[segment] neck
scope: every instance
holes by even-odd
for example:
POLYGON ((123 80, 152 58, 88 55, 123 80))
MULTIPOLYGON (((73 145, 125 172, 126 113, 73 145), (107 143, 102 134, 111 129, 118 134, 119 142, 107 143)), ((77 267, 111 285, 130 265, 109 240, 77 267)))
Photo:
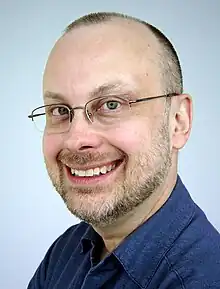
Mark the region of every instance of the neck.
POLYGON ((103 253, 103 257, 108 253, 113 251, 122 241, 138 227, 145 222, 161 208, 167 200, 172 192, 177 180, 177 174, 169 175, 167 180, 162 186, 140 205, 126 215, 118 219, 112 224, 105 227, 94 227, 95 231, 101 236, 104 242, 105 246, 103 253))

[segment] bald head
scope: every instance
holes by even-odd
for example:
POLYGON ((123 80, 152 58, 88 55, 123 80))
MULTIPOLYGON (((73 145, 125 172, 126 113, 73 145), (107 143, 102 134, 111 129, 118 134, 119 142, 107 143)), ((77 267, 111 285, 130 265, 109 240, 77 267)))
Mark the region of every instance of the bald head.
MULTIPOLYGON (((176 52, 173 46, 169 40, 162 32, 152 25, 142 20, 123 14, 118 13, 102 12, 97 13, 91 13, 87 15, 81 17, 75 20, 75 21, 68 25, 64 32, 63 36, 71 32, 73 29, 85 26, 93 25, 97 24, 114 23, 120 27, 122 23, 126 24, 130 31, 137 35, 143 40, 141 44, 143 45, 141 51, 143 54, 148 52, 150 45, 153 50, 156 49, 153 60, 159 69, 158 73, 160 74, 161 84, 163 88, 163 93, 172 93, 174 92, 180 94, 183 92, 183 83, 182 72, 179 60, 176 52)), ((126 40, 129 42, 129 39, 126 40)))

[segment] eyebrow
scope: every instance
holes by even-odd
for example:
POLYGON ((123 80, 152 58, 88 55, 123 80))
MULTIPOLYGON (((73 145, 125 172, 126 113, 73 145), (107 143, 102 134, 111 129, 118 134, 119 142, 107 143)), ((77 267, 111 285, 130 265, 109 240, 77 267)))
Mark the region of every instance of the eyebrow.
POLYGON ((63 95, 59 93, 49 91, 45 91, 43 97, 44 95, 44 99, 49 99, 63 101, 61 102, 65 101, 65 99, 64 95, 63 95))
POLYGON ((104 96, 109 94, 122 92, 122 88, 124 91, 126 88, 126 92, 131 91, 131 87, 128 87, 128 84, 124 83, 120 81, 115 81, 117 82, 112 82, 104 84, 100 86, 99 86, 92 91, 89 95, 90 98, 96 98, 94 97, 104 96))
MULTIPOLYGON (((125 91, 122 93, 126 93, 130 92, 130 94, 132 90, 130 86, 126 83, 124 83, 120 81, 115 81, 117 82, 111 82, 103 84, 99 86, 89 93, 89 100, 94 98, 99 97, 105 96, 109 94, 122 92, 122 88, 124 90, 126 89, 126 92, 125 91)), ((44 99, 48 99, 57 100, 62 102, 66 102, 66 98, 63 94, 49 91, 45 91, 44 94, 44 99)), ((133 87, 133 91, 134 93, 134 89, 133 87)))

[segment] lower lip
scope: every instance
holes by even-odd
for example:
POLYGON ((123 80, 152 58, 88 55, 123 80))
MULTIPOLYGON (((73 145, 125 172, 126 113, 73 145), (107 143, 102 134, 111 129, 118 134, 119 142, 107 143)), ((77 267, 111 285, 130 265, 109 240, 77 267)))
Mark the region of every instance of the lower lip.
POLYGON ((71 173, 69 168, 67 166, 66 169, 68 178, 71 182, 71 183, 79 185, 88 185, 97 184, 97 183, 105 181, 105 180, 113 175, 121 166, 123 162, 124 161, 120 161, 116 166, 114 169, 107 173, 102 175, 102 174, 98 176, 86 177, 73 176, 71 173))

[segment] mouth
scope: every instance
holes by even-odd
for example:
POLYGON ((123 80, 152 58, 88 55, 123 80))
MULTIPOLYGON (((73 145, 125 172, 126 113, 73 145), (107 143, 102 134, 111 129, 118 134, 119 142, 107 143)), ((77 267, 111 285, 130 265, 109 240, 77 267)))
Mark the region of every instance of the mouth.
POLYGON ((73 168, 66 166, 67 172, 68 177, 71 182, 77 184, 90 184, 105 180, 108 177, 114 173, 122 164, 124 160, 120 159, 104 165, 94 167, 90 167, 85 169, 79 168, 73 168))

